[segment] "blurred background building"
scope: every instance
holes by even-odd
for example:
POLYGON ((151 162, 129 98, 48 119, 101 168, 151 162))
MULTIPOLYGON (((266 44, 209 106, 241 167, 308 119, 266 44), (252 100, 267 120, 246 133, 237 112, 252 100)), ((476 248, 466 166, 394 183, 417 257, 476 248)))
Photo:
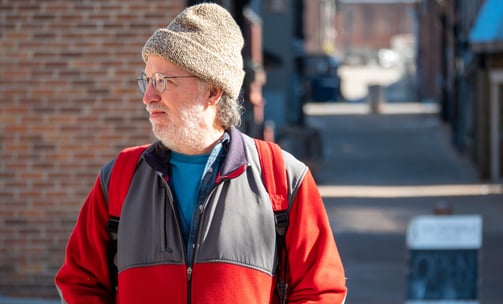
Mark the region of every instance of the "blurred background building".
POLYGON ((496 180, 500 179, 502 174, 502 125, 500 85, 502 62, 502 44, 503 36, 500 29, 503 18, 503 2, 494 0, 452 1, 425 0, 417 3, 416 8, 418 19, 418 54, 417 58, 418 74, 418 91, 421 99, 425 100, 432 99, 441 106, 441 119, 450 126, 452 133, 452 142, 459 151, 468 155, 478 167, 481 177, 496 180))
MULTIPOLYGON (((53 298, 57 296, 52 280, 63 260, 65 244, 81 206, 100 168, 122 148, 152 141, 150 127, 137 90, 135 77, 143 68, 140 52, 145 41, 155 29, 165 26, 184 7, 201 1, 123 0, 88 1, 44 0, 3 0, 0 6, 0 295, 53 298)), ((276 141, 314 167, 321 156, 321 141, 316 130, 305 125, 303 108, 306 102, 365 102, 365 97, 355 99, 345 95, 342 71, 378 66, 376 82, 391 69, 397 75, 391 83, 382 84, 387 102, 400 101, 418 101, 440 105, 442 119, 451 132, 452 143, 460 152, 470 156, 483 178, 498 181, 502 174, 502 127, 503 37, 500 31, 503 14, 503 4, 498 0, 395 0, 215 0, 229 9, 242 29, 246 41, 244 51, 246 78, 242 93, 246 110, 242 129, 250 135, 276 141)))

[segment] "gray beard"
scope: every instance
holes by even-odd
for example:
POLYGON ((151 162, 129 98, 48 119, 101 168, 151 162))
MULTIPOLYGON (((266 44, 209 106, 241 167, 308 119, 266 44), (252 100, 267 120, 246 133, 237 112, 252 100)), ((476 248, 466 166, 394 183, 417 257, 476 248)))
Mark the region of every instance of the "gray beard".
POLYGON ((162 142, 165 146, 171 150, 182 153, 186 153, 189 151, 200 151, 206 149, 213 141, 208 126, 204 125, 204 119, 200 112, 188 110, 181 116, 174 119, 168 118, 167 124, 159 125, 152 124, 153 135, 162 142))

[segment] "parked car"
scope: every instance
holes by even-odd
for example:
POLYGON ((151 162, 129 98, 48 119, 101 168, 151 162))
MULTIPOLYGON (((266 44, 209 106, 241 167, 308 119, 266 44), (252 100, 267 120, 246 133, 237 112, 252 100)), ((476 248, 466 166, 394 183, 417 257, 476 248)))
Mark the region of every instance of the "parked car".
POLYGON ((312 102, 318 102, 339 101, 343 99, 341 95, 341 82, 338 71, 340 65, 340 61, 336 57, 328 55, 304 55, 304 70, 307 83, 307 99, 312 102))

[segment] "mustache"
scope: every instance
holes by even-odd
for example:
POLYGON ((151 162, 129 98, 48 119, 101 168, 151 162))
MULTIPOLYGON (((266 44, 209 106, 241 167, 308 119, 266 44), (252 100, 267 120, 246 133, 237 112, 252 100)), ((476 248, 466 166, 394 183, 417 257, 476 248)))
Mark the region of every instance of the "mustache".
POLYGON ((146 106, 145 107, 145 108, 147 112, 160 111, 167 112, 167 108, 165 106, 157 104, 150 104, 146 106))

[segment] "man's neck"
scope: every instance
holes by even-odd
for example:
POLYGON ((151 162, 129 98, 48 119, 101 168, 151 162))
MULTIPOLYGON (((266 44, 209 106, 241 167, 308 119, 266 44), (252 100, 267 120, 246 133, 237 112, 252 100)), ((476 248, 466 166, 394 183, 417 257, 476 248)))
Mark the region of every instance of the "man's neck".
POLYGON ((171 147, 165 144, 169 149, 182 154, 190 155, 194 155, 209 154, 217 143, 221 140, 224 134, 224 130, 212 130, 205 135, 201 137, 201 139, 197 145, 179 145, 175 147, 171 147))

